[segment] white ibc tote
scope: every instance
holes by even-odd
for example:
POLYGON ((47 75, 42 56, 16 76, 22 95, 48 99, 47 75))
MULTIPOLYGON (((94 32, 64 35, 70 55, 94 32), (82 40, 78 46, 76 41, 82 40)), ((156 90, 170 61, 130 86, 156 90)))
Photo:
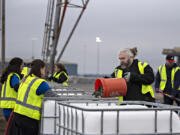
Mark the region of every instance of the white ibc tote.
POLYGON ((46 101, 44 105, 43 119, 41 131, 41 134, 46 135, 50 134, 53 135, 66 135, 71 134, 76 135, 74 134, 87 135, 104 135, 133 134, 139 135, 148 134, 180 134, 180 121, 178 116, 176 112, 180 110, 180 108, 167 105, 156 104, 145 102, 123 102, 109 101, 99 102, 101 101, 63 101, 59 102, 53 101, 46 101), (152 106, 149 108, 145 105, 152 106))

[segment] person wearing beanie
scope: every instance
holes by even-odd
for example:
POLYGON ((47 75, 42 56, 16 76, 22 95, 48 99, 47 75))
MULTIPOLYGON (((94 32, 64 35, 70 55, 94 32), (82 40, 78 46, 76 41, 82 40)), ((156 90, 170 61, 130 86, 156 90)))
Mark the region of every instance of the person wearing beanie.
MULTIPOLYGON (((164 93, 172 95, 177 96, 176 90, 174 89, 179 89, 177 88, 180 82, 178 82, 178 80, 180 81, 180 75, 178 75, 180 71, 179 72, 179 68, 175 62, 174 56, 170 55, 167 55, 165 61, 166 59, 166 63, 160 66, 159 67, 156 75, 155 82, 155 89, 156 91, 159 90, 163 91, 164 93), (174 90, 174 94, 173 93, 174 90)), ((170 98, 164 95, 163 100, 164 100, 163 102, 164 104, 173 105, 173 98, 170 98)), ((178 101, 177 104, 179 104, 178 101)))

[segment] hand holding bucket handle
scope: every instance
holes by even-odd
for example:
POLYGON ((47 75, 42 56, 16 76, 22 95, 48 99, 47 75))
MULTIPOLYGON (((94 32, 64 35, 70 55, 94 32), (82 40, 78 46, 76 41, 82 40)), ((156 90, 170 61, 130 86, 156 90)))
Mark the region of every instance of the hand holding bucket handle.
POLYGON ((92 95, 96 97, 96 98, 101 97, 103 97, 103 86, 101 86, 97 89, 99 90, 94 91, 92 95))
POLYGON ((123 78, 128 82, 130 81, 131 72, 130 74, 130 72, 126 72, 123 78))

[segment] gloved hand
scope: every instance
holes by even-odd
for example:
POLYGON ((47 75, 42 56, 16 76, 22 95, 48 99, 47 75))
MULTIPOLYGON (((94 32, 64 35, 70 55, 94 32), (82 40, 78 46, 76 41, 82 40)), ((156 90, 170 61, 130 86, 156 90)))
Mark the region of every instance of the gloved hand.
POLYGON ((102 97, 103 95, 103 87, 101 85, 98 90, 97 90, 93 92, 95 93, 91 94, 97 98, 98 97, 102 97))
POLYGON ((124 77, 123 77, 126 81, 127 82, 131 81, 130 80, 131 73, 130 72, 126 72, 124 77))
POLYGON ((101 95, 99 90, 97 90, 93 92, 92 96, 93 96, 97 97, 95 98, 100 97, 100 95, 101 95))
POLYGON ((171 95, 171 99, 175 100, 175 96, 173 95, 171 95))

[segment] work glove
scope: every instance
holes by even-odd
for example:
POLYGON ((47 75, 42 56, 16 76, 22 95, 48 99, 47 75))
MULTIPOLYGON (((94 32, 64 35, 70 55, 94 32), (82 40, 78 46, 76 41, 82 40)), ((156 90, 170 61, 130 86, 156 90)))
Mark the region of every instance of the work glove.
POLYGON ((173 95, 171 95, 171 99, 174 100, 175 100, 175 96, 173 95))
POLYGON ((101 85, 98 90, 97 90, 93 92, 95 93, 91 94, 97 98, 98 97, 102 97, 103 95, 103 87, 101 85))
POLYGON ((97 90, 93 92, 92 96, 93 96, 97 97, 95 98, 100 97, 100 95, 101 95, 99 90, 97 90))
POLYGON ((130 72, 126 72, 124 77, 123 78, 127 81, 125 82, 129 82, 130 81, 130 77, 131 73, 130 72))

